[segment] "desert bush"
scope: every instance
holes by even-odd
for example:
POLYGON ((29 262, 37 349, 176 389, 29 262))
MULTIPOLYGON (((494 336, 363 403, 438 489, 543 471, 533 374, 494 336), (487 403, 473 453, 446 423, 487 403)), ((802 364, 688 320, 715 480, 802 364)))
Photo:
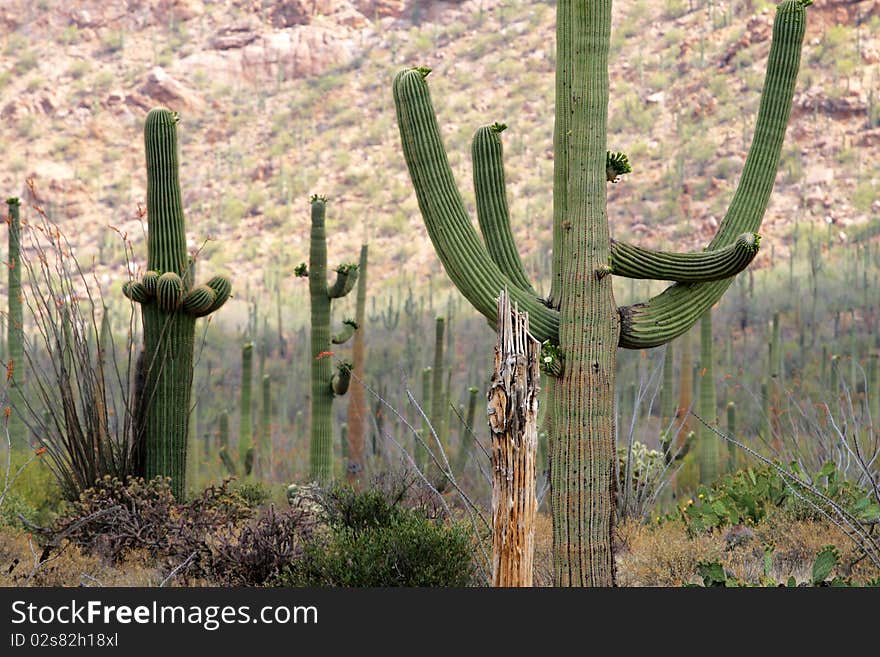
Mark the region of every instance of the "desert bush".
POLYGON ((426 505, 408 506, 404 504, 410 487, 393 486, 389 489, 374 488, 359 492, 347 487, 334 486, 319 498, 328 520, 329 532, 316 534, 299 559, 291 563, 278 579, 279 585, 360 587, 415 586, 467 586, 475 582, 470 529, 451 519, 435 515, 435 508, 426 505))
POLYGON ((108 561, 121 562, 135 553, 141 552, 169 567, 176 567, 184 560, 191 559, 193 566, 186 571, 209 576, 212 563, 211 545, 216 538, 234 536, 237 528, 254 515, 245 500, 230 489, 229 479, 218 485, 209 487, 196 498, 185 504, 175 503, 168 478, 157 478, 150 481, 132 477, 128 483, 106 476, 80 496, 49 528, 39 530, 44 539, 44 553, 46 557, 66 542, 76 545, 86 554, 98 556, 108 561))
MULTIPOLYGON (((880 508, 870 492, 841 477, 834 463, 828 462, 812 480, 811 485, 802 485, 793 479, 783 476, 778 465, 765 464, 726 475, 710 487, 700 487, 696 500, 690 500, 680 511, 691 533, 741 523, 755 524, 763 520, 771 508, 783 509, 792 521, 819 520, 827 517, 832 510, 828 504, 835 503, 860 522, 875 523, 880 520, 880 508)), ((794 475, 801 475, 796 465, 792 465, 794 475)))
POLYGON ((225 585, 252 586, 261 585, 276 579, 285 568, 302 556, 305 546, 312 536, 316 527, 316 518, 300 508, 286 508, 278 511, 272 504, 233 536, 225 532, 211 547, 207 565, 212 579, 225 585))

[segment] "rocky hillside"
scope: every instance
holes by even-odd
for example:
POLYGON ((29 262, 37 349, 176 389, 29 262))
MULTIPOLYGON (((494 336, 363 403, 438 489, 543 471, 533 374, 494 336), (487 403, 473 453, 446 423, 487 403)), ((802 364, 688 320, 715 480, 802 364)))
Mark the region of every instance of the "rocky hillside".
MULTIPOLYGON (((71 237, 81 264, 99 269, 109 287, 127 279, 127 259, 114 226, 131 238, 137 263, 144 260, 144 236, 138 209, 146 194, 141 133, 144 113, 159 103, 181 112, 182 185, 193 249, 202 247, 203 272, 232 271, 240 302, 278 286, 292 300, 304 290, 291 275, 294 264, 307 258, 307 196, 316 192, 330 197, 330 261, 352 261, 362 240, 371 242, 370 288, 378 295, 439 269, 421 223, 400 152, 390 88, 392 77, 403 65, 431 65, 431 86, 448 149, 466 199, 471 200, 469 141, 476 126, 501 120, 510 126, 504 137, 514 228, 528 266, 545 275, 550 241, 555 3, 514 0, 419 1, 413 0, 6 0, 0 7, 0 186, 6 195, 22 195, 27 178, 33 178, 43 206, 71 237)), ((773 4, 744 0, 719 5, 701 0, 636 0, 615 4, 609 147, 629 153, 635 172, 609 191, 614 235, 657 246, 696 249, 708 241, 731 196, 750 137, 768 48, 773 4)), ((809 12, 807 43, 782 169, 764 229, 766 240, 759 267, 789 252, 795 231, 831 226, 837 240, 851 239, 856 226, 880 217, 880 0, 818 0, 809 12)))

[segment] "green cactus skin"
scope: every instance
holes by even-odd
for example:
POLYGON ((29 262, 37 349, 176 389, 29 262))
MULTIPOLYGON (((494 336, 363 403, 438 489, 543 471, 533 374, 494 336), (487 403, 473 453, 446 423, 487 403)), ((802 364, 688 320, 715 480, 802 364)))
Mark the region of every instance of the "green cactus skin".
POLYGON ((327 255, 325 222, 326 198, 313 195, 311 202, 310 258, 307 269, 309 281, 311 320, 310 350, 311 354, 311 419, 310 442, 310 477, 313 482, 328 483, 333 475, 332 458, 333 454, 332 403, 335 396, 346 394, 351 375, 351 365, 346 363, 338 364, 337 373, 333 373, 330 328, 331 301, 346 295, 353 290, 358 277, 358 264, 347 264, 337 268, 335 284, 328 287, 327 276, 327 255))
POLYGON ((453 471, 455 475, 460 477, 467 467, 470 458, 473 435, 479 436, 479 428, 475 426, 476 409, 479 392, 478 388, 472 386, 468 388, 468 402, 467 409, 464 415, 465 420, 460 432, 460 438, 453 471))
POLYGON ((11 410, 7 426, 11 443, 15 446, 23 446, 26 441, 26 430, 21 415, 24 410, 24 400, 21 389, 25 381, 23 310, 21 286, 21 271, 20 250, 21 238, 20 201, 16 196, 6 199, 8 211, 8 320, 7 343, 7 388, 11 410))
POLYGON ((331 342, 338 345, 346 343, 355 335, 359 325, 356 320, 348 319, 343 321, 343 327, 341 331, 331 337, 331 342))
POLYGON ((186 282, 190 264, 186 249, 185 226, 180 190, 177 133, 178 115, 164 107, 149 111, 145 121, 144 135, 146 156, 148 237, 147 272, 141 282, 131 281, 122 287, 127 298, 141 305, 144 334, 144 347, 146 370, 144 429, 145 443, 145 477, 168 476, 176 499, 182 499, 185 492, 188 422, 192 389, 195 320, 220 308, 229 296, 231 285, 225 277, 215 277, 206 285, 219 291, 211 305, 198 314, 181 307, 190 290, 191 283, 186 282))
POLYGON ((616 275, 629 278, 663 280, 685 283, 711 282, 728 278, 741 272, 750 264, 759 251, 760 236, 755 233, 744 233, 731 245, 717 250, 688 253, 673 253, 655 251, 611 240, 611 271, 616 275))
POLYGON ((424 416, 420 433, 423 442, 426 447, 421 444, 417 444, 415 450, 415 462, 417 467, 424 473, 429 463, 429 456, 428 449, 433 448, 433 437, 431 432, 430 417, 430 411, 432 407, 432 367, 423 368, 422 375, 422 409, 424 416))
POLYGON ((672 425, 676 414, 675 387, 674 356, 673 342, 666 343, 664 357, 662 386, 660 391, 661 397, 661 449, 665 456, 673 452, 671 442, 674 431, 672 425))
MULTIPOLYGON (((444 450, 448 447, 443 429, 445 423, 444 420, 447 406, 443 380, 443 376, 446 370, 444 355, 444 341, 445 321, 444 317, 436 317, 435 322, 435 335, 434 358, 432 370, 432 386, 430 412, 430 418, 431 424, 444 450)), ((433 450, 434 446, 433 440, 430 444, 433 450)))
MULTIPOLYGON (((550 294, 546 302, 510 280, 511 261, 489 245, 510 245, 508 236, 488 235, 483 243, 474 229, 452 175, 425 80, 430 68, 405 69, 394 78, 393 92, 403 151, 425 226, 446 273, 469 302, 494 325, 497 295, 506 288, 520 309, 529 313, 531 331, 538 340, 559 346, 563 362, 553 386, 554 429, 551 438, 551 503, 554 531, 554 578, 557 585, 612 585, 614 580, 611 538, 615 449, 613 388, 616 346, 638 349, 661 345, 689 330, 703 314, 717 302, 732 280, 676 283, 648 302, 617 308, 611 285, 611 246, 607 214, 608 154, 607 146, 608 70, 611 24, 611 0, 588 2, 558 0, 554 148, 554 196, 553 251, 550 294), (495 251, 503 269, 489 251, 495 251)), ((784 0, 777 9, 764 89, 751 148, 730 207, 708 249, 713 252, 735 243, 739 235, 758 231, 772 189, 789 115, 805 28, 805 0, 784 0)), ((479 166, 494 167, 494 175, 483 191, 498 199, 497 182, 501 177, 500 158, 487 157, 479 166)))
MULTIPOLYGON (((713 426, 718 425, 717 410, 717 399, 714 375, 714 356, 711 309, 701 317, 701 375, 699 381, 699 393, 700 415, 704 421, 713 426)), ((708 484, 713 482, 722 474, 720 445, 713 431, 701 422, 698 426, 696 451, 700 476, 700 483, 708 484)))
POLYGON ((242 373, 240 397, 239 429, 238 434, 238 458, 240 464, 244 464, 249 450, 253 449, 252 391, 253 371, 253 354, 254 346, 252 342, 246 342, 242 347, 241 359, 242 365, 242 373))
POLYGON ((272 449, 271 421, 272 411, 271 376, 267 374, 262 376, 262 394, 259 459, 261 464, 262 472, 264 476, 269 473, 272 449))
MULTIPOLYGON (((348 432, 348 446, 346 470, 346 478, 350 484, 357 485, 364 472, 365 464, 364 452, 366 425, 369 409, 366 398, 366 391, 362 385, 356 385, 351 389, 347 416, 348 432)), ((368 260, 368 245, 363 244, 359 255, 355 323, 362 328, 366 319, 367 274, 368 260)), ((365 332, 363 328, 355 332, 352 347, 353 371, 362 378, 365 373, 366 355, 365 332)), ((389 316, 392 311, 389 306, 389 316)))
MULTIPOLYGON (((737 439, 736 428, 736 404, 732 401, 727 403, 727 431, 729 436, 734 439, 737 439)), ((737 447, 733 442, 727 441, 727 472, 735 472, 737 468, 737 447)))
POLYGON ((473 176, 476 199, 476 208, 481 232, 486 242, 486 246, 491 258, 512 283, 525 292, 537 297, 527 276, 511 231, 502 156, 503 147, 499 134, 507 128, 504 124, 496 124, 479 128, 475 133, 472 144, 473 176))

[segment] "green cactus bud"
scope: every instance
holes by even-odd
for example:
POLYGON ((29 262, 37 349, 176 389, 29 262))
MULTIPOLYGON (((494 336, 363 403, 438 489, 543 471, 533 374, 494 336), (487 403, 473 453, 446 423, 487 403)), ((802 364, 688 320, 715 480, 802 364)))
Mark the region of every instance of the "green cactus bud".
POLYGON ((625 153, 608 151, 606 155, 606 177, 608 182, 617 183, 622 175, 629 174, 632 170, 628 157, 625 153))

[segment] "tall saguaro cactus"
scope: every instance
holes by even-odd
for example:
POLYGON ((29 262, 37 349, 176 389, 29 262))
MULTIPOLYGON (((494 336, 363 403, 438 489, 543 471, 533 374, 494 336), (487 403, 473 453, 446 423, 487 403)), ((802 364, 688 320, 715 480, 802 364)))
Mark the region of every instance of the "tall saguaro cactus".
MULTIPOLYGON (((364 470, 364 446, 369 409, 366 399, 366 391, 362 385, 356 385, 351 389, 348 413, 348 449, 346 475, 349 482, 355 484, 360 478, 364 470)), ((360 329, 355 332, 353 339, 352 354, 353 370, 358 376, 363 377, 366 359, 366 350, 364 330, 366 318, 366 293, 368 250, 368 245, 364 244, 361 248, 358 267, 355 321, 360 329)))
POLYGON ((144 362, 146 381, 143 398, 145 406, 142 427, 145 445, 145 477, 169 476, 174 496, 181 500, 185 490, 185 469, 188 423, 192 384, 195 323, 197 318, 207 316, 222 306, 230 296, 232 286, 227 278, 216 275, 205 284, 195 285, 189 282, 184 218, 180 185, 177 134, 178 114, 164 108, 155 108, 147 114, 144 131, 146 156, 148 240, 147 270, 141 281, 129 281, 123 287, 124 295, 140 304, 144 331, 144 362))
POLYGON ((320 196, 312 196, 311 204, 310 260, 307 268, 304 263, 297 267, 296 275, 309 277, 311 317, 311 417, 310 446, 310 476, 312 480, 323 483, 330 480, 332 473, 332 404, 334 397, 344 395, 349 387, 352 365, 347 362, 339 362, 334 373, 331 363, 331 344, 342 344, 352 337, 358 326, 354 320, 348 319, 343 322, 343 329, 338 335, 330 336, 331 302, 348 294, 354 289, 358 276, 358 265, 352 263, 340 265, 336 270, 336 279, 332 286, 328 285, 325 216, 327 199, 320 196))
POLYGON ((20 415, 24 412, 21 388, 24 382, 24 371, 23 343, 24 339, 22 294, 21 289, 21 275, 22 267, 20 257, 21 225, 20 216, 20 199, 16 197, 7 198, 8 216, 8 292, 7 373, 6 377, 9 402, 12 409, 8 419, 8 429, 10 440, 14 445, 24 444, 25 436, 25 427, 20 415))
POLYGON ((520 266, 509 225, 498 124, 476 131, 473 149, 477 211, 485 243, 477 235, 455 183, 443 145, 426 82, 430 68, 414 68, 401 71, 394 80, 393 90, 403 150, 426 228, 448 276, 476 309, 497 324, 496 298, 505 286, 521 309, 529 313, 532 334, 547 343, 544 369, 558 377, 552 385, 551 494, 554 534, 554 574, 557 585, 611 585, 614 581, 611 541, 615 468, 613 389, 616 347, 641 349, 661 345, 684 333, 722 296, 735 274, 745 268, 757 249, 759 228, 773 186, 791 105, 805 27, 805 8, 810 0, 783 0, 777 10, 765 84, 752 143, 737 190, 715 237, 701 254, 654 253, 610 240, 606 185, 631 169, 624 155, 607 151, 608 68, 612 0, 558 0, 554 153, 553 256, 549 299, 538 299, 520 266), (647 302, 617 308, 614 299, 610 273, 674 281, 673 285, 647 302))

